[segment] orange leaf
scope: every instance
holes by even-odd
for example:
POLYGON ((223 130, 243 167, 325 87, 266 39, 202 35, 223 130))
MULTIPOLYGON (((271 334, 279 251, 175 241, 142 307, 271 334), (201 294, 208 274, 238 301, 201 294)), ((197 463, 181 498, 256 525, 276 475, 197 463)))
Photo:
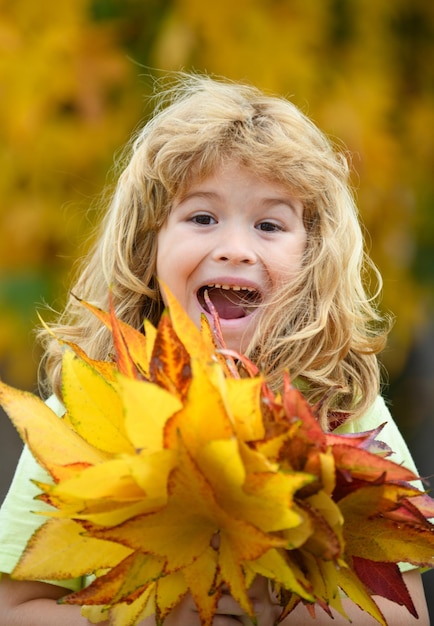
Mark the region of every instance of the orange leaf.
POLYGON ((155 340, 150 365, 150 374, 152 381, 160 385, 168 391, 183 400, 187 393, 191 380, 190 356, 183 344, 180 342, 172 326, 168 312, 164 312, 160 320, 158 327, 158 333, 155 340))
POLYGON ((134 378, 137 377, 137 370, 135 366, 138 366, 140 370, 146 377, 148 366, 148 362, 146 346, 146 337, 139 331, 117 318, 114 311, 112 303, 112 297, 110 293, 110 311, 106 312, 99 308, 75 296, 79 303, 93 313, 113 334, 114 343, 118 358, 118 369, 126 375, 134 378))

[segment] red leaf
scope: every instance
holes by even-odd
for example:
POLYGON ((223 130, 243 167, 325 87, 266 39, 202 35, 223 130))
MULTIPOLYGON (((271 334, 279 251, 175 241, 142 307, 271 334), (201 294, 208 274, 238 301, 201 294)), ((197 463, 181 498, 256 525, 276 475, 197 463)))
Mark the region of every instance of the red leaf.
POLYGON ((363 449, 346 444, 335 444, 332 448, 335 459, 336 466, 338 470, 351 472, 352 477, 370 481, 378 479, 384 474, 387 481, 411 481, 418 478, 415 474, 406 468, 384 458, 371 453, 363 449))
POLYGON ((333 501, 338 502, 352 492, 365 487, 380 485, 384 484, 385 480, 385 475, 383 474, 375 480, 365 480, 353 477, 349 471, 343 471, 337 468, 336 477, 336 486, 333 492, 333 501))
POLYGON ((295 418, 301 420, 301 426, 297 434, 298 436, 303 438, 307 443, 316 445, 319 448, 325 448, 326 442, 326 436, 319 424, 314 414, 312 409, 300 391, 290 385, 289 377, 285 374, 284 381, 284 390, 282 400, 286 415, 291 424, 295 418))
POLYGON ((377 437, 384 427, 385 422, 378 427, 372 430, 359 433, 347 433, 342 435, 331 433, 326 433, 327 443, 330 445, 345 444, 369 451, 384 457, 389 456, 394 451, 384 442, 377 439, 377 437))
POLYGON ((418 497, 410 498, 411 499, 404 498, 400 501, 396 508, 383 514, 390 519, 400 522, 403 522, 409 525, 418 526, 425 528, 431 528, 430 521, 426 518, 434 516, 434 512, 431 507, 428 511, 422 511, 417 504, 418 497))
POLYGON ((434 518, 434 499, 426 494, 422 494, 411 498, 411 504, 417 508, 420 513, 427 518, 434 518))
POLYGON ((405 606, 414 617, 418 618, 417 612, 397 564, 393 563, 374 562, 363 558, 353 556, 353 564, 356 574, 372 594, 381 596, 397 604, 405 606))

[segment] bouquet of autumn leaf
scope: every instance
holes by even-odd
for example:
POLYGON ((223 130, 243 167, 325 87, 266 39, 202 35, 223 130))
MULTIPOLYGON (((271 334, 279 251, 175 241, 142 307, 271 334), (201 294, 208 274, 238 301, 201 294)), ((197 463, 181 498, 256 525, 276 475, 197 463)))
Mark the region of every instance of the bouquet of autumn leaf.
POLYGON ((408 483, 417 477, 389 459, 387 447, 376 440, 379 430, 350 436, 323 432, 315 419, 315 411, 285 377, 282 394, 274 394, 250 362, 242 360, 249 375, 239 376, 232 355, 220 349, 206 320, 199 331, 168 292, 169 305, 156 329, 146 321, 143 334, 115 318, 113 311, 106 313, 82 301, 111 330, 116 353, 112 362, 93 361, 72 343, 63 353, 63 399, 67 414, 60 420, 39 398, 0 384, 0 401, 38 462, 51 475, 52 483, 37 484, 41 492, 39 498, 53 507, 48 520, 34 533, 12 575, 18 579, 59 580, 92 574, 85 589, 66 595, 60 602, 81 605, 83 614, 94 623, 108 619, 112 626, 131 626, 154 613, 159 624, 188 591, 192 594, 203 626, 210 626, 224 586, 254 621, 254 615, 247 591, 256 575, 268 577, 283 607, 282 620, 301 601, 313 613, 316 604, 331 614, 331 607, 346 616, 341 599, 344 594, 383 625, 387 623, 372 596, 379 595, 406 606, 413 615, 417 615, 397 564, 401 561, 424 567, 433 567, 434 533, 429 517, 434 517, 434 500, 408 483))

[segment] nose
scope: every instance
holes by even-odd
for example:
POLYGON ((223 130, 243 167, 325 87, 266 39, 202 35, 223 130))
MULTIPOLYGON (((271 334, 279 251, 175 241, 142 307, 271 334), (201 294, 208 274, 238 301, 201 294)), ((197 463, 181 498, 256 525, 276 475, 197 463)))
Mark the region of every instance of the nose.
POLYGON ((222 229, 214 250, 213 256, 216 261, 234 264, 254 264, 257 259, 257 255, 252 237, 241 229, 233 228, 222 229))

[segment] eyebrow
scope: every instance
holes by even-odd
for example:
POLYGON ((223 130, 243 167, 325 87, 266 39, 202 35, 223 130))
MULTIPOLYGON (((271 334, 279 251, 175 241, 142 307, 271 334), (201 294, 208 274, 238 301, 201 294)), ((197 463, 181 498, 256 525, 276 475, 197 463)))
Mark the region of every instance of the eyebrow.
MULTIPOLYGON (((299 209, 303 210, 303 202, 297 198, 292 198, 288 196, 271 196, 261 199, 261 203, 267 207, 271 208, 275 205, 283 204, 287 206, 296 213, 299 209)), ((200 198, 220 200, 222 197, 218 192, 202 190, 202 191, 198 190, 182 195, 179 199, 177 204, 180 204, 189 200, 189 199, 198 197, 200 198)))
POLYGON ((209 198, 212 199, 218 199, 221 197, 217 192, 205 191, 196 191, 192 192, 188 192, 184 194, 181 195, 178 200, 178 204, 179 204, 188 200, 192 198, 199 197, 209 198))
POLYGON ((302 201, 297 198, 292 198, 285 196, 277 196, 275 197, 265 198, 263 202, 265 206, 269 205, 271 209, 273 205, 283 204, 287 206, 295 212, 299 209, 303 210, 303 205, 302 201))

